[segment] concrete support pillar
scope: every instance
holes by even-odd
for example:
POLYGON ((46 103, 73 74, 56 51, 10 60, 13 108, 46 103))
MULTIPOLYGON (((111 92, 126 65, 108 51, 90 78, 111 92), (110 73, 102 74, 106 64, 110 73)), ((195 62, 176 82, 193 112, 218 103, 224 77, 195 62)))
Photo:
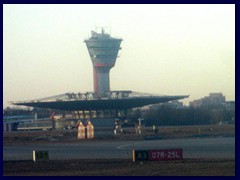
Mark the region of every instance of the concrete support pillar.
POLYGON ((80 113, 81 112, 77 111, 78 119, 80 118, 80 113))
POLYGON ((83 118, 85 119, 86 118, 84 109, 83 111, 83 118))

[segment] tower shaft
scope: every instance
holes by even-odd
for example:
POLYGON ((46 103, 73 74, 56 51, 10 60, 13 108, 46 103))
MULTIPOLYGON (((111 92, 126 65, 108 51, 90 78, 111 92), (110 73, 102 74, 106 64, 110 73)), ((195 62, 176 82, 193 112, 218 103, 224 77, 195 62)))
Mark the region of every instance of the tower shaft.
POLYGON ((96 94, 100 95, 105 93, 106 92, 110 91, 110 87, 109 76, 110 68, 106 67, 93 67, 94 71, 94 90, 95 94, 96 94))

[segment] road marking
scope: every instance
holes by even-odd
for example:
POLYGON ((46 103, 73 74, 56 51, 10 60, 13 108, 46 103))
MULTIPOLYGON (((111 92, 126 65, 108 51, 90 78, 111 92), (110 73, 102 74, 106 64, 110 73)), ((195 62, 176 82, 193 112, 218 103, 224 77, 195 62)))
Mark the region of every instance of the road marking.
POLYGON ((146 142, 134 142, 133 144, 130 143, 117 146, 117 149, 133 149, 137 147, 135 146, 142 144, 146 142), (131 146, 132 145, 132 147, 128 147, 126 146, 131 146))

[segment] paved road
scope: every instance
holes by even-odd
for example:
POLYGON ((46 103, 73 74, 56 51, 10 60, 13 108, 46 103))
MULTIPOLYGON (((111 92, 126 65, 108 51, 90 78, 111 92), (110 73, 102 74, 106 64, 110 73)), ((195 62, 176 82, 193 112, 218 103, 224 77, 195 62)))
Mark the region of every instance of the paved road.
POLYGON ((49 159, 96 159, 94 158, 103 159, 117 158, 132 159, 132 149, 155 149, 178 148, 183 148, 183 157, 186 158, 235 158, 235 137, 221 137, 219 138, 202 138, 186 139, 164 140, 152 140, 130 141, 115 141, 83 142, 64 144, 48 144, 30 145, 11 147, 3 147, 3 160, 32 160, 32 150, 49 150, 49 159))

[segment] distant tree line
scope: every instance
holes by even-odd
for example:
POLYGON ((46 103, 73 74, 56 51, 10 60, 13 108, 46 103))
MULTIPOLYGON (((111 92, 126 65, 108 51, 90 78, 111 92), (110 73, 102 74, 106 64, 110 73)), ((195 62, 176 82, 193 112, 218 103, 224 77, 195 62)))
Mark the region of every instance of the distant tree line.
POLYGON ((200 108, 194 109, 196 108, 190 108, 178 109, 167 106, 161 106, 160 108, 156 109, 151 109, 143 113, 140 113, 139 110, 135 111, 131 116, 132 121, 134 121, 134 123, 138 123, 138 119, 141 115, 144 119, 143 123, 147 126, 157 125, 158 126, 179 125, 202 125, 223 123, 228 124, 234 124, 235 122, 235 110, 228 110, 230 109, 220 107, 216 108, 217 107, 200 108))
POLYGON ((10 107, 6 107, 3 111, 3 115, 6 116, 15 116, 26 115, 30 115, 34 114, 32 110, 33 109, 27 108, 22 108, 10 107))
POLYGON ((6 107, 3 111, 3 115, 6 116, 13 116, 30 115, 34 115, 36 113, 38 114, 38 118, 42 118, 49 117, 52 112, 54 112, 54 110, 42 108, 29 108, 13 107, 6 107))

